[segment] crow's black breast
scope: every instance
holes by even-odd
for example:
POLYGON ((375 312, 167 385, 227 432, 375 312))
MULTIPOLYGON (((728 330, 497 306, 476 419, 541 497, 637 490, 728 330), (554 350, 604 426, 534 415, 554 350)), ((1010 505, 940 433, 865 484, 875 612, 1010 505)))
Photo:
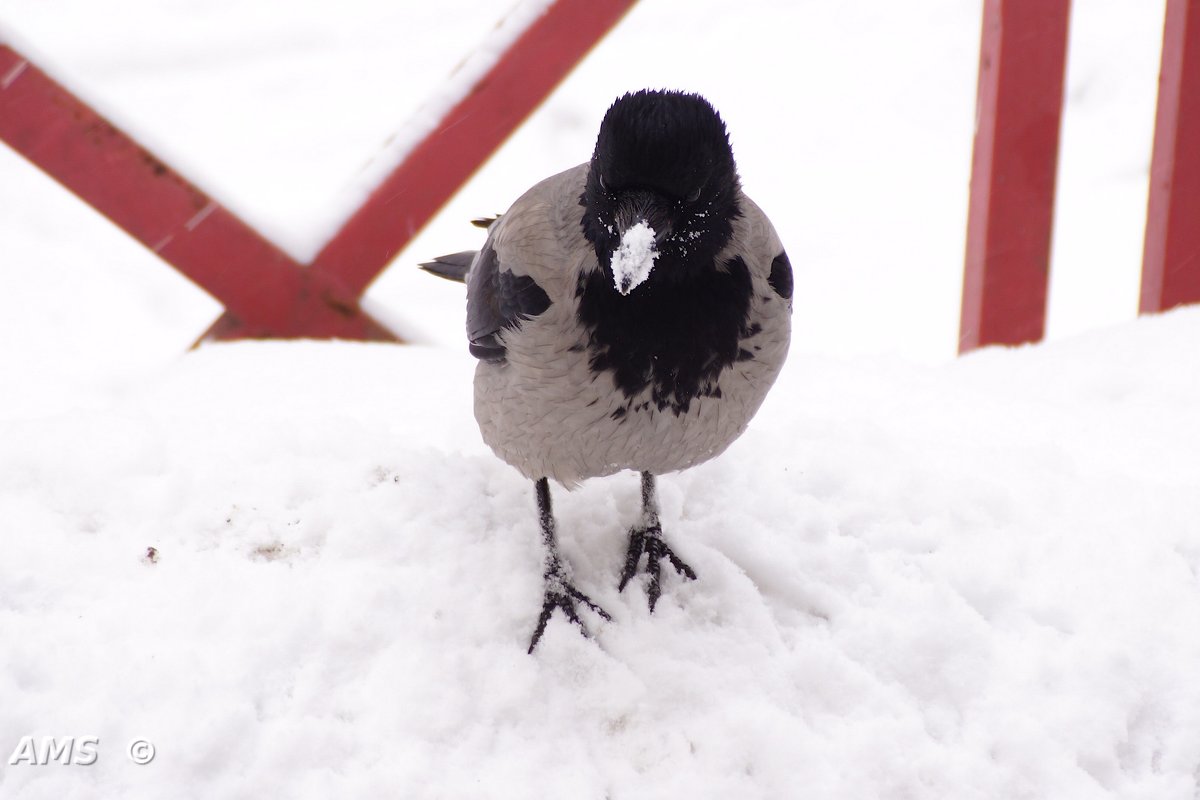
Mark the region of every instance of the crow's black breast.
POLYGON ((517 328, 522 321, 542 314, 552 303, 544 290, 530 277, 517 275, 502 267, 490 240, 480 252, 478 259, 468 275, 467 310, 467 330, 471 354, 481 360, 494 363, 503 362, 506 356, 506 349, 497 335, 501 330, 517 328))
POLYGON ((739 256, 724 263, 724 269, 708 268, 691 270, 687 280, 670 280, 658 271, 669 272, 670 264, 657 264, 649 279, 627 296, 619 295, 602 269, 581 276, 578 288, 580 320, 589 332, 590 366, 593 372, 611 372, 616 387, 629 399, 651 386, 651 400, 660 411, 669 408, 679 415, 687 411, 693 398, 720 395, 717 379, 722 369, 749 355, 739 345, 746 335, 752 285, 747 266, 739 256))

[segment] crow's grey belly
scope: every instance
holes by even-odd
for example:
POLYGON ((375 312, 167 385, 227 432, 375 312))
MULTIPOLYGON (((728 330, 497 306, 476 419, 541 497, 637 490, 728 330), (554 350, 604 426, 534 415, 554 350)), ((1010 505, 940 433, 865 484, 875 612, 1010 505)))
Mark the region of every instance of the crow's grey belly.
POLYGON ((616 388, 610 372, 593 373, 588 366, 589 353, 570 337, 579 334, 569 320, 555 320, 552 313, 505 335, 509 355, 505 364, 479 363, 475 378, 475 413, 484 440, 501 458, 532 480, 547 476, 569 487, 585 479, 629 469, 660 474, 691 467, 720 454, 743 432, 760 405, 785 359, 788 330, 765 332, 754 338, 757 358, 733 364, 718 375, 719 397, 694 397, 685 412, 676 414, 670 407, 660 410, 651 398, 650 388, 630 398, 616 388))

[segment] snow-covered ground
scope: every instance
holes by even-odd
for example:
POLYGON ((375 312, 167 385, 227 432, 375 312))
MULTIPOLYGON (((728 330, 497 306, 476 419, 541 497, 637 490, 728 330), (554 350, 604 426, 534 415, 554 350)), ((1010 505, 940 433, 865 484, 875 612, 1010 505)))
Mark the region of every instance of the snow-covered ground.
MULTIPOLYGON (((0 147, 0 726, 0 797, 444 797, 1197 798, 1200 788, 1200 368, 1200 308, 1133 322, 1162 2, 1077 0, 1047 345, 953 359, 980 5, 976 0, 738 3, 645 1, 370 290, 371 308, 425 344, 403 347, 333 343, 251 343, 186 349, 220 307, 10 152, 0 147), (598 119, 616 93, 648 84, 706 93, 727 118, 747 189, 774 218, 797 268, 797 337, 792 359, 749 433, 719 460, 661 480, 664 528, 701 579, 670 581, 653 617, 640 588, 615 592, 625 533, 637 514, 637 479, 621 475, 555 495, 564 548, 581 587, 615 616, 588 641, 556 618, 534 658, 524 652, 540 600, 540 554, 531 487, 481 445, 470 411, 471 360, 461 344, 462 289, 414 273, 415 261, 478 243, 468 218, 501 210, 533 180, 586 158, 598 119), (94 766, 7 765, 23 737, 100 737, 94 766), (133 765, 124 748, 140 736, 158 747, 151 765, 133 765)), ((491 29, 500 11, 478 0, 433 4, 348 0, 333 17, 324 3, 262 0, 0 0, 0 28, 193 177, 301 257, 314 249, 362 190, 359 170, 491 29)))
POLYGON ((1188 310, 1044 348, 977 354, 941 368, 797 355, 749 433, 719 460, 661 481, 665 528, 700 580, 671 581, 653 617, 641 587, 616 593, 626 530, 639 512, 637 478, 620 475, 555 495, 564 548, 581 588, 615 616, 589 641, 555 618, 534 658, 524 652, 540 603, 540 553, 531 486, 481 446, 468 409, 469 356, 433 348, 308 343, 211 346, 123 384, 94 407, 24 417, 0 428, 0 514, 4 527, 0 741, 15 748, 23 735, 98 735, 100 759, 93 767, 5 767, 3 797, 450 797, 1195 798, 1200 757, 1200 424, 1200 311, 1188 310), (132 765, 123 748, 143 736, 159 748, 151 766, 132 765))

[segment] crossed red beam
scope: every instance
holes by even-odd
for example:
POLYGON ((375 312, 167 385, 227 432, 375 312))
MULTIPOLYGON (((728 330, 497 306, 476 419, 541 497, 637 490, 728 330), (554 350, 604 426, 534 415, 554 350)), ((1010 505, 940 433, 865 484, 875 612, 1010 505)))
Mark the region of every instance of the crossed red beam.
POLYGON ((361 309, 360 299, 367 287, 455 192, 634 4, 635 0, 557 0, 521 34, 492 67, 372 193, 309 264, 302 265, 93 110, 7 44, 0 44, 0 138, 221 302, 226 309, 205 336, 217 339, 260 338, 330 338, 397 341, 398 336, 361 309))

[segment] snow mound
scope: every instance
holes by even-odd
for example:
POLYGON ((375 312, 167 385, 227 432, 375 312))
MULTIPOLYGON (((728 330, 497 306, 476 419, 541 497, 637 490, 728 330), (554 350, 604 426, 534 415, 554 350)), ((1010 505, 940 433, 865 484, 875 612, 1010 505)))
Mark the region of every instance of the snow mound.
POLYGON ((481 445, 470 412, 471 359, 430 348, 315 343, 206 346, 161 371, 115 386, 102 403, 0 422, 0 516, 7 534, 0 566, 0 631, 8 660, 0 676, 0 741, 15 749, 23 736, 99 736, 98 762, 89 768, 3 766, 0 791, 6 798, 139 797, 506 797, 1133 798, 1194 799, 1200 758, 1200 415, 1200 312, 1191 309, 1048 347, 980 352, 941 369, 795 355, 750 431, 719 460, 660 480, 664 531, 700 579, 668 578, 656 613, 648 614, 642 584, 616 592, 627 528, 638 516, 637 476, 617 476, 554 495, 564 549, 580 588, 615 616, 610 624, 589 615, 590 640, 556 616, 534 657, 524 652, 540 603, 540 549, 531 487, 481 445), (138 767, 124 753, 134 737, 157 745, 154 763, 138 767))

